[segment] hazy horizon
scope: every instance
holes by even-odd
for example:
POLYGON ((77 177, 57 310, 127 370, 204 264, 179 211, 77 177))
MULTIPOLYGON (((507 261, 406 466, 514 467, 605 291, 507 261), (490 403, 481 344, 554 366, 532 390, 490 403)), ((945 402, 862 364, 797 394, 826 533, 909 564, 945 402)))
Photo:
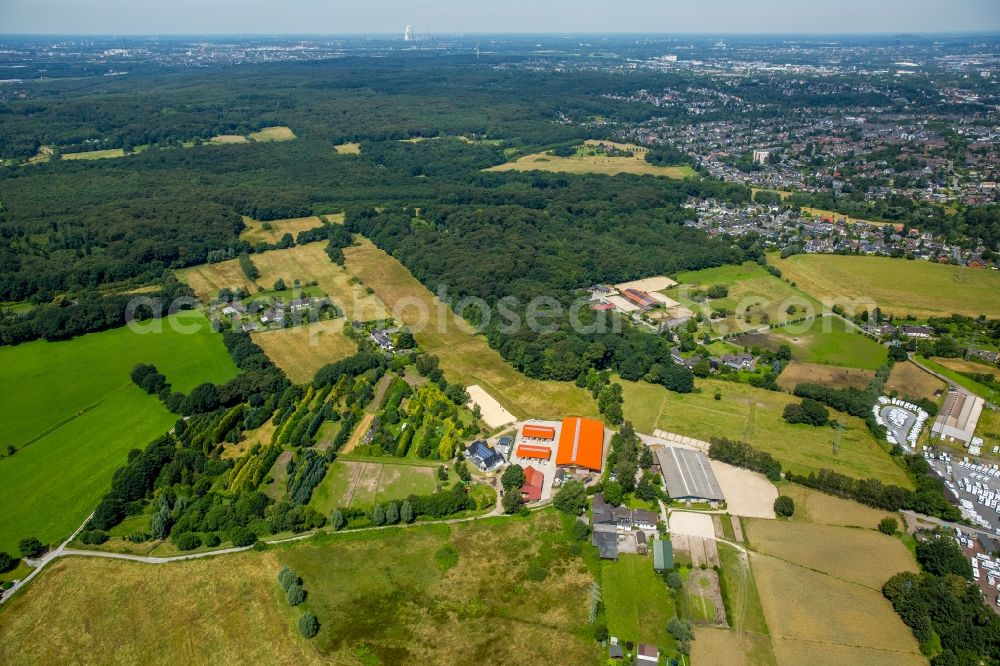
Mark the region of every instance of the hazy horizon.
POLYGON ((987 33, 1000 32, 1000 4, 995 0, 956 0, 945 5, 935 0, 843 0, 835 5, 807 3, 799 0, 766 0, 752 4, 741 0, 704 0, 696 5, 629 0, 612 3, 598 0, 517 0, 472 5, 454 0, 424 1, 386 0, 361 7, 352 3, 318 0, 289 0, 281 4, 260 0, 173 0, 168 3, 151 0, 5 0, 0 7, 1 34, 14 35, 108 36, 121 35, 148 36, 252 36, 401 35, 408 24, 416 34, 435 35, 473 34, 634 35, 861 35, 987 33))

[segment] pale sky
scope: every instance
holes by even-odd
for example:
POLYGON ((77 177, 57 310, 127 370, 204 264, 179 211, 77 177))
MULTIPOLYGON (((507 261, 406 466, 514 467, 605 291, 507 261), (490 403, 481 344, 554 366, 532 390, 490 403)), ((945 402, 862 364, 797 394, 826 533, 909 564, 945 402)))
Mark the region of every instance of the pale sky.
POLYGON ((1000 31, 1000 0, 457 0, 0 0, 0 33, 71 34, 296 34, 401 33, 408 23, 421 33, 711 33, 802 33, 1000 31))

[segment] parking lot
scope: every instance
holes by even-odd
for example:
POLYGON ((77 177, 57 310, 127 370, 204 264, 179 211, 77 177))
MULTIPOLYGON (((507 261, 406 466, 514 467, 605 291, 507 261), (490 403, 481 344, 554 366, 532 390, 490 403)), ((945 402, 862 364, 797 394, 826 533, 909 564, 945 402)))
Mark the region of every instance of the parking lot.
POLYGON ((915 450, 918 437, 928 418, 928 414, 918 406, 902 400, 883 397, 879 397, 879 405, 873 408, 877 423, 884 426, 887 430, 887 441, 891 444, 898 444, 911 453, 915 450))
POLYGON ((934 470, 945 482, 947 487, 959 500, 962 511, 976 526, 989 530, 996 534, 1000 534, 1000 470, 997 465, 980 464, 966 457, 958 457, 942 451, 925 448, 924 455, 934 470))

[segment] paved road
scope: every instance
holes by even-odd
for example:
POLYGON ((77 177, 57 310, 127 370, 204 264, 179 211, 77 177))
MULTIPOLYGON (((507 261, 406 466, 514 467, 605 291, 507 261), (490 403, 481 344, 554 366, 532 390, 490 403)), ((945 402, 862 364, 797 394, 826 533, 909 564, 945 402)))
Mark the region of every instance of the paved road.
POLYGON ((988 530, 943 520, 906 510, 900 511, 907 519, 908 524, 912 524, 916 522, 930 523, 952 529, 957 528, 961 529, 962 531, 980 533, 992 537, 996 536, 988 530))
MULTIPOLYGON (((252 549, 254 546, 237 547, 165 557, 144 556, 103 551, 72 549, 67 547, 85 527, 93 515, 92 513, 70 537, 55 549, 50 551, 36 561, 30 561, 35 566, 26 577, 18 582, 0 598, 0 604, 6 603, 19 590, 26 585, 51 562, 60 557, 90 557, 123 560, 148 564, 163 564, 242 552, 252 549)), ((349 532, 361 532, 401 527, 405 528, 431 524, 453 524, 467 522, 505 515, 498 496, 497 504, 488 514, 438 521, 417 522, 410 524, 378 526, 356 529, 349 532)), ((274 545, 306 540, 318 534, 334 532, 329 527, 279 539, 263 540, 265 544, 274 545)), ((528 508, 533 511, 545 508, 551 502, 543 502, 528 508)))

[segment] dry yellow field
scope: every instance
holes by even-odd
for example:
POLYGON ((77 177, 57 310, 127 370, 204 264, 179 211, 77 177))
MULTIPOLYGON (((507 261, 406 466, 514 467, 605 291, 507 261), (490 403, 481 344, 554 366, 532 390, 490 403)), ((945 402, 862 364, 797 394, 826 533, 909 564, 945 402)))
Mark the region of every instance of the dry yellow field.
POLYGON ((675 179, 682 179, 696 175, 690 167, 667 167, 650 164, 644 159, 649 148, 628 144, 623 144, 607 141, 587 140, 588 145, 610 144, 621 149, 633 151, 633 155, 628 157, 579 156, 557 157, 543 152, 524 156, 515 161, 489 168, 488 171, 530 171, 537 170, 553 172, 578 173, 593 173, 609 175, 625 174, 663 176, 675 179))
POLYGON ((824 664, 860 663, 869 664, 926 664, 912 634, 880 592, 773 557, 754 553, 751 557, 751 564, 779 664, 819 663, 824 664), (839 661, 846 651, 850 652, 856 661, 839 661), (809 659, 800 660, 806 653, 809 659))
POLYGON ((802 211, 816 217, 831 219, 835 222, 843 222, 847 224, 862 224, 872 226, 892 226, 898 229, 902 229, 902 224, 896 224, 889 222, 884 222, 868 220, 853 217, 827 210, 808 207, 803 207, 802 211))
POLYGON ((345 249, 346 267, 349 273, 360 277, 397 316, 397 321, 410 325, 421 348, 440 357, 440 364, 448 380, 466 385, 478 384, 518 418, 561 417, 571 415, 597 416, 596 405, 588 393, 567 382, 534 380, 518 372, 502 359, 497 351, 490 348, 484 336, 475 333, 469 324, 455 315, 421 284, 396 260, 363 238, 358 245, 345 249))
POLYGON ((793 361, 783 371, 776 382, 784 389, 790 391, 799 383, 817 383, 838 388, 865 388, 874 376, 874 371, 793 361))
POLYGON ((854 666, 925 666, 928 660, 919 653, 875 649, 826 643, 819 648, 814 642, 806 640, 782 639, 778 641, 775 648, 778 665, 797 666, 804 664, 811 666, 843 666, 847 664, 854 666))
MULTIPOLYGON (((247 278, 241 269, 238 260, 234 259, 213 264, 204 264, 175 271, 178 279, 190 286, 201 301, 207 303, 216 297, 220 289, 225 288, 235 289, 241 287, 246 288, 251 294, 257 292, 257 286, 247 278)), ((259 255, 255 255, 251 258, 255 260, 259 255)))
POLYGON ((426 525, 356 534, 343 533, 270 549, 160 565, 100 559, 66 558, 53 563, 28 589, 0 611, 0 663, 13 666, 41 664, 351 664, 481 664, 563 663, 584 666, 601 664, 597 642, 583 636, 587 622, 587 592, 592 579, 582 559, 568 553, 561 518, 551 510, 525 519, 497 518, 452 526, 426 525), (291 567, 301 577, 308 596, 300 608, 291 608, 286 602, 275 577, 283 564, 291 567), (538 560, 543 547, 557 550, 543 582, 531 582, 525 575, 530 563, 538 560), (317 614, 320 632, 311 642, 300 637, 294 623, 304 608, 317 614), (481 554, 511 550, 502 567, 481 554), (447 546, 458 566, 443 566, 438 555, 447 546), (487 632, 468 632, 469 621, 491 627, 487 632))
POLYGON ((876 531, 811 523, 798 523, 758 519, 744 519, 749 547, 756 551, 812 570, 824 572, 832 577, 878 591, 891 576, 903 571, 918 571, 913 558, 901 541, 876 531))
POLYGON ((1000 375, 1000 367, 990 363, 972 360, 967 360, 963 358, 954 358, 932 357, 933 361, 951 370, 961 373, 987 374, 1000 375))
POLYGON ((354 155, 360 154, 360 143, 345 143, 343 144, 339 144, 334 146, 336 153, 354 155))
POLYGON ((282 250, 275 250, 253 255, 252 258, 260 273, 257 284, 269 289, 280 277, 290 286, 296 278, 304 285, 316 280, 318 285, 345 314, 351 320, 366 321, 387 318, 390 313, 377 295, 367 293, 366 287, 376 288, 376 283, 351 284, 351 275, 343 268, 333 263, 325 251, 326 243, 317 242, 282 250))
POLYGON ((300 232, 322 226, 322 220, 317 216, 273 220, 266 223, 272 228, 263 229, 265 222, 256 220, 243 215, 243 220, 246 228, 240 235, 241 240, 245 240, 251 243, 266 243, 273 244, 278 242, 284 234, 290 233, 294 239, 300 232))
POLYGON ((284 371, 291 381, 298 383, 304 383, 312 380, 317 370, 327 364, 352 355, 357 352, 357 344, 343 334, 344 318, 337 318, 274 331, 256 332, 251 334, 253 341, 259 345, 276 365, 284 371))
POLYGON ((123 157, 125 154, 123 149, 119 148, 111 149, 61 154, 60 160, 90 160, 123 157))
POLYGON ((279 589, 273 582, 280 566, 274 553, 247 553, 160 566, 91 558, 67 558, 55 562, 0 614, 0 662, 12 666, 44 663, 59 664, 213 664, 258 663, 295 664, 319 663, 316 652, 296 634, 293 611, 278 597, 279 589), (37 640, 40 627, 45 627, 45 640, 37 640))
POLYGON ((893 368, 885 387, 885 393, 895 390, 900 396, 916 398, 926 398, 937 402, 940 398, 935 395, 936 391, 947 389, 946 383, 909 361, 901 363, 896 363, 893 368))
POLYGON ((819 254, 801 254, 782 259, 773 254, 767 259, 781 271, 784 277, 795 283, 799 289, 828 304, 843 303, 848 310, 862 311, 861 304, 877 304, 885 315, 892 314, 900 317, 910 314, 919 317, 946 316, 956 313, 975 317, 983 313, 992 318, 1000 316, 1000 299, 995 298, 1000 288, 1000 271, 980 270, 919 260, 911 261, 886 257, 819 254))
POLYGON ((263 128, 257 132, 253 132, 248 135, 249 140, 259 142, 264 142, 285 141, 294 139, 297 137, 290 128, 285 126, 274 126, 263 128))
POLYGON ((242 135, 217 135, 210 138, 207 143, 212 144, 236 144, 247 143, 248 141, 247 137, 242 135))
POLYGON ((790 521, 795 522, 807 522, 819 524, 874 529, 883 518, 896 517, 899 521, 899 516, 891 512, 878 510, 852 501, 843 499, 802 486, 788 483, 779 489, 779 493, 792 497, 795 503, 795 512, 790 521))
POLYGON ((731 629, 696 626, 695 631, 695 639, 692 644, 691 660, 694 665, 756 666, 769 666, 775 663, 768 637, 746 633, 741 634, 731 629))

